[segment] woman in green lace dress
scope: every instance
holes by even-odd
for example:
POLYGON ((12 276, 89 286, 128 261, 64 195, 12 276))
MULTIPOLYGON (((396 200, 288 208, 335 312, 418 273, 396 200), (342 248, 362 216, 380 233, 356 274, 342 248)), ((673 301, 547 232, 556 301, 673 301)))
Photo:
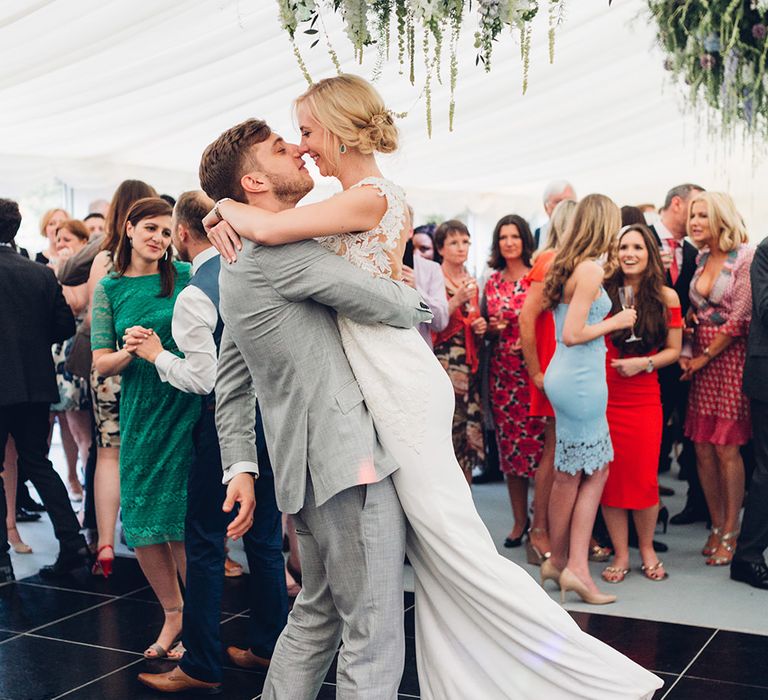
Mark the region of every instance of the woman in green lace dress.
POLYGON ((173 262, 170 249, 171 207, 160 198, 146 198, 137 201, 129 211, 115 255, 113 273, 100 281, 94 293, 91 336, 95 369, 103 376, 122 374, 120 406, 121 440, 120 463, 120 482, 124 533, 128 544, 134 547, 141 567, 165 611, 165 623, 157 641, 144 654, 149 658, 165 657, 181 633, 182 601, 177 575, 185 576, 184 537, 187 474, 192 457, 192 431, 201 409, 199 397, 183 393, 160 380, 153 365, 122 349, 124 335, 129 328, 140 327, 157 334, 164 348, 178 352, 171 333, 171 322, 175 298, 190 280, 189 264, 173 262))

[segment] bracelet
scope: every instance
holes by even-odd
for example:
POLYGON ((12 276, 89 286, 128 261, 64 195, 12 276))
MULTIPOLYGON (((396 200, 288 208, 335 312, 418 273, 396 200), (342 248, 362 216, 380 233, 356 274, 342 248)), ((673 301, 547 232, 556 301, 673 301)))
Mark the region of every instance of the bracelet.
POLYGON ((233 201, 228 197, 224 197, 216 202, 214 205, 213 210, 219 221, 220 222, 224 220, 220 212, 219 208, 220 204, 226 201, 233 201))
POLYGON ((708 361, 712 359, 712 356, 709 347, 706 347, 703 351, 703 353, 702 354, 707 357, 708 361))

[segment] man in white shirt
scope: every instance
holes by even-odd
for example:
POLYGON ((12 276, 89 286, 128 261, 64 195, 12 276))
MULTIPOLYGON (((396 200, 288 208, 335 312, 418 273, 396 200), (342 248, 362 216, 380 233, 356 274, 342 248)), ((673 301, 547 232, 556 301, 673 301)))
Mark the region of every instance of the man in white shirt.
MULTIPOLYGON (((190 468, 185 539, 187 566, 183 637, 186 652, 178 667, 166 674, 139 674, 139 681, 160 692, 200 691, 217 693, 222 681, 221 645, 219 634, 225 553, 224 545, 234 503, 225 503, 226 489, 222 482, 222 467, 215 423, 215 398, 213 393, 216 377, 219 347, 223 325, 218 309, 219 293, 218 280, 220 265, 218 253, 208 242, 201 220, 214 204, 203 192, 186 192, 181 195, 174 209, 172 228, 173 243, 181 259, 192 262, 193 276, 189 284, 178 296, 174 309, 172 331, 175 342, 184 354, 183 358, 164 350, 154 334, 132 337, 136 354, 154 363, 160 377, 182 391, 205 396, 202 414, 195 431, 195 459, 190 468)), ((255 485, 258 507, 254 514, 254 523, 243 539, 251 573, 250 586, 249 649, 230 647, 226 651, 232 663, 247 668, 266 668, 278 637, 286 623, 288 606, 282 552, 281 516, 276 505, 273 478, 258 409, 255 421, 259 477, 255 485)), ((256 464, 242 463, 231 468, 238 472, 257 472, 256 464)))
MULTIPOLYGON (((670 454, 674 442, 679 438, 683 447, 678 458, 682 474, 689 484, 686 504, 683 510, 671 519, 672 524, 684 524, 708 520, 708 511, 698 477, 693 443, 682 435, 688 399, 689 383, 680 381, 681 369, 675 364, 658 371, 663 411, 663 432, 659 468, 662 473, 670 468, 670 454)), ((686 314, 689 307, 689 288, 696 268, 697 248, 686 239, 690 200, 696 194, 704 190, 701 186, 689 183, 672 187, 668 192, 658 221, 650 227, 659 243, 666 270, 666 284, 676 291, 680 299, 682 314, 686 314)))

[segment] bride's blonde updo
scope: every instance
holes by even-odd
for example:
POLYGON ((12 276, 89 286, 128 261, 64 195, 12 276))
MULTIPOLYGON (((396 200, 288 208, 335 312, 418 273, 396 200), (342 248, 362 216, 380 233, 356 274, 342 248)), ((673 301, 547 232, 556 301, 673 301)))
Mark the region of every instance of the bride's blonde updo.
POLYGON ((343 74, 335 77, 323 79, 312 85, 295 101, 295 106, 305 105, 315 120, 319 123, 338 140, 337 146, 343 144, 348 148, 356 148, 363 154, 370 154, 374 152, 391 153, 397 150, 399 133, 391 114, 386 108, 382 98, 373 86, 363 78, 350 74, 343 74))

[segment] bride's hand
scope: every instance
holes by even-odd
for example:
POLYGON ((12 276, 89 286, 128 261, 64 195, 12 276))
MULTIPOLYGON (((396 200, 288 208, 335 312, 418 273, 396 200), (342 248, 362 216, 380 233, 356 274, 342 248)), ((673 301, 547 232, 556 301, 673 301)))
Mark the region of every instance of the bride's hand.
POLYGON ((206 227, 207 236, 212 245, 218 250, 224 260, 230 263, 236 262, 237 257, 237 251, 242 250, 242 245, 240 237, 234 229, 225 221, 221 221, 210 228, 206 227))

